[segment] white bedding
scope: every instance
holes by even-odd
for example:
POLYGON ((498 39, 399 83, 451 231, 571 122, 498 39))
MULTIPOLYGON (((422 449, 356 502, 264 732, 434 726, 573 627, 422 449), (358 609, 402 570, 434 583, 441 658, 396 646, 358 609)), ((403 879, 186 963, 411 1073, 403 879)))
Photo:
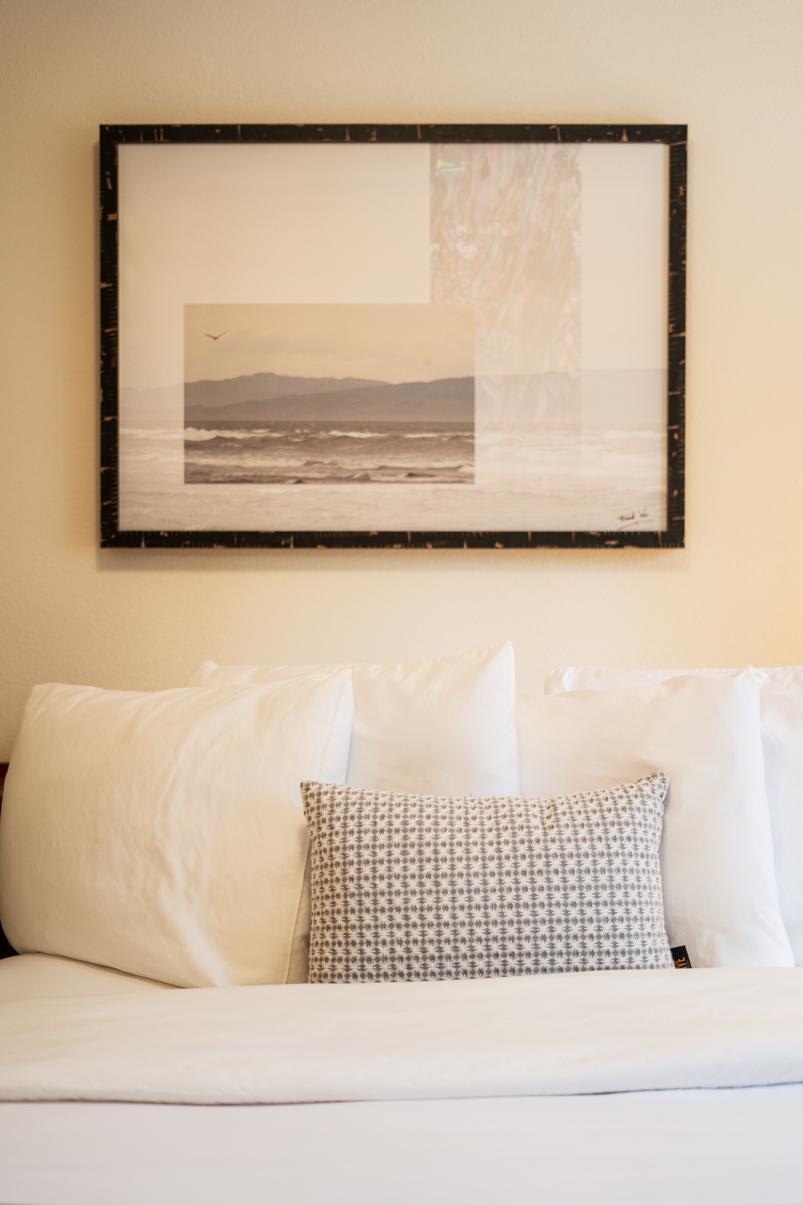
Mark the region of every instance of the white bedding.
POLYGON ((789 969, 625 972, 426 984, 310 985, 180 990, 57 959, 0 962, 0 1102, 0 1165, 0 1200, 27 1204, 270 1201, 284 1205, 429 1203, 480 1205, 487 1202, 725 1202, 729 1205, 800 1205, 803 1192, 803 971, 789 969))
POLYGON ((799 1205, 803 1198, 803 1088, 794 1086, 716 1091, 682 1091, 571 1097, 539 1097, 244 1107, 101 1104, 0 1104, 0 1200, 22 1205, 504 1205, 799 1205))
POLYGON ((140 993, 155 990, 179 990, 158 982, 141 978, 111 969, 56 956, 37 954, 24 954, 0 960, 0 1006, 16 1001, 40 1000, 56 997, 140 993))
POLYGON ((15 1000, 0 1005, 0 1100, 82 1100, 208 1104, 246 1104, 545 1095, 803 1083, 803 972, 798 969, 723 969, 691 971, 624 971, 426 983, 264 986, 131 992, 15 1000))

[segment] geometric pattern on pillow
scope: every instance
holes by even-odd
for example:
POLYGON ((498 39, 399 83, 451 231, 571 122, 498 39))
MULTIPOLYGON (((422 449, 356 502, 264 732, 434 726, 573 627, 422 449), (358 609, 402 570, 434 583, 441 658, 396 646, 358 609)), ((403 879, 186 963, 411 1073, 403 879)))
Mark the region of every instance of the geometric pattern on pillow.
POLYGON ((622 786, 547 799, 510 797, 450 797, 379 792, 312 782, 301 784, 310 841, 312 903, 309 980, 315 983, 450 979, 593 970, 671 968, 673 964, 665 927, 659 853, 668 776, 658 772, 622 786))

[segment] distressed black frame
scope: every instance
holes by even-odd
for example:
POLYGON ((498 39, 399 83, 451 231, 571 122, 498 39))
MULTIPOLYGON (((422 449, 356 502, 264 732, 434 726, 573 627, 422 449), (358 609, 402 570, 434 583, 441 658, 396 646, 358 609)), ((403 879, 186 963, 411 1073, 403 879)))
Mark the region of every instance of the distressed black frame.
POLYGON ((100 467, 100 527, 102 548, 260 548, 391 548, 684 547, 686 193, 687 189, 687 127, 683 125, 532 125, 528 124, 492 125, 359 125, 105 125, 100 127, 100 372, 101 396, 100 467), (119 527, 118 466, 118 242, 117 147, 126 143, 197 143, 436 142, 663 143, 669 153, 668 307, 667 514, 663 531, 458 532, 398 531, 121 531, 119 527))

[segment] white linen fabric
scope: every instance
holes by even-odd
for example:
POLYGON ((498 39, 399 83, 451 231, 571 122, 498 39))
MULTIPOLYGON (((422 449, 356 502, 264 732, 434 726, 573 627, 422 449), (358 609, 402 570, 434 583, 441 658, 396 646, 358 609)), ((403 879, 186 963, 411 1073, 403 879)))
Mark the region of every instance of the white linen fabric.
MULTIPOLYGON (((513 648, 509 642, 501 647, 413 664, 356 664, 351 667, 354 696, 354 720, 347 783, 364 789, 446 794, 514 794, 519 789, 515 715, 515 670, 513 648)), ((190 685, 222 686, 284 681, 334 672, 344 666, 224 666, 206 661, 191 678, 190 685)))
POLYGON ((153 1205, 161 1203, 285 1205, 407 1205, 437 1201, 437 1205, 577 1205, 581 1202, 603 1205, 787 1205, 803 1200, 803 1085, 718 1090, 686 1090, 567 1096, 537 1096, 238 1107, 109 1103, 0 1103, 0 1200, 29 1205, 153 1205))
MULTIPOLYGON (((26 1205, 149 1205, 162 1200, 211 1205, 235 1198, 240 1205, 276 1200, 285 1205, 317 1205, 324 1200, 375 1205, 379 1184, 384 1205, 436 1198, 441 1205, 484 1205, 502 1193, 507 1205, 593 1201, 599 1205, 674 1205, 680 1199, 694 1205, 726 1200, 729 1205, 785 1205, 803 1199, 803 1084, 768 1087, 608 1092, 602 1094, 494 1096, 457 1099, 374 1100, 321 1104, 253 1104, 247 1109, 222 1105, 0 1101, 0 1200, 26 1205), (583 1134, 583 1159, 577 1159, 577 1134, 583 1134)), ((633 1054, 627 1026, 635 1019, 638 1040, 693 1061, 690 1045, 711 1035, 719 1051, 749 1034, 748 1059, 755 1059, 754 1037, 777 1022, 777 979, 803 972, 676 972, 654 1029, 645 1024, 656 998, 629 991, 621 1024, 628 1060, 633 1054), (766 979, 772 1007, 766 1018, 761 1013, 760 980, 766 979)), ((0 961, 0 1001, 17 999, 15 1034, 6 1034, 7 1015, 0 1004, 0 1042, 12 1043, 23 1031, 22 1011, 38 1000, 32 1029, 25 1033, 30 1062, 60 1061, 66 1043, 91 1041, 93 1061, 100 1053, 90 1017, 80 1029, 74 1016, 61 1032, 62 1009, 73 1010, 76 996, 94 993, 92 1014, 105 1017, 109 991, 152 988, 158 996, 217 997, 218 991, 178 991, 56 957, 26 955, 0 961)), ((582 988, 551 1000, 551 986, 521 998, 539 1048, 548 1047, 556 1017, 561 1048, 574 1050, 590 1019, 607 1063, 617 1058, 617 1012, 624 996, 609 994, 624 979, 591 975, 560 977, 582 988), (561 1001, 571 1000, 571 1014, 563 1023, 561 1001)), ((470 1062, 480 1049, 487 1065, 497 1041, 506 1060, 514 1056, 505 1036, 511 1003, 499 1011, 492 983, 491 994, 471 1006, 470 1032, 451 1042, 451 1028, 474 984, 453 984, 464 991, 439 1003, 437 1025, 450 1036, 444 1058, 470 1062)), ((411 1000, 404 986, 381 999, 371 985, 356 988, 361 1011, 382 1012, 384 1036, 376 1029, 368 1043, 383 1053, 372 1062, 379 1079, 385 1053, 396 1054, 390 1074, 400 1077, 396 1016, 402 1016, 402 1048, 411 1041, 416 1022, 424 1033, 430 1011, 426 999, 411 1000)), ((307 1032, 325 1034, 333 1000, 316 987, 224 989, 223 995, 241 994, 261 1011, 264 999, 323 1001, 315 1016, 305 1006, 294 1042, 307 1045, 307 1032)), ((154 1018, 147 1017, 142 1031, 132 1010, 127 1041, 144 1041, 149 1058, 154 1048, 154 1018)), ((211 1079, 226 1066, 229 1041, 238 1034, 234 1024, 223 1033, 211 1079)), ((108 1049, 114 1063, 122 1018, 115 1016, 108 1049)), ((197 1030, 190 1041, 212 1064, 212 1053, 197 1030)), ((337 1031, 324 1061, 336 1063, 337 1031)), ((336 1028, 343 1024, 340 1005, 334 1011, 336 1028)), ((670 973, 661 973, 660 1000, 670 973)))
POLYGON ((179 990, 175 986, 140 978, 108 968, 51 955, 39 954, 21 954, 0 959, 0 1004, 31 999, 43 1000, 67 996, 105 995, 170 990, 179 990))
MULTIPOLYGON (((803 966, 803 667, 779 667, 754 669, 760 680, 760 710, 766 782, 780 908, 797 966, 803 966)), ((580 690, 604 690, 652 686, 679 676, 735 677, 744 670, 722 668, 680 669, 621 669, 572 667, 555 671, 545 680, 548 694, 580 690)))
POLYGON ((9 940, 16 949, 64 955, 180 986, 285 982, 303 880, 306 844, 299 783, 311 774, 342 782, 346 770, 353 709, 350 673, 341 671, 279 684, 211 690, 185 688, 153 693, 106 691, 88 687, 57 685, 35 687, 27 704, 7 778, 0 827, 0 915, 9 940))
POLYGON ((797 969, 627 971, 409 983, 262 986, 21 1001, 0 1005, 0 1101, 80 1100, 212 1104, 239 1104, 543 1095, 803 1083, 803 973, 797 969))
MULTIPOLYGON (((414 664, 356 664, 351 667, 354 695, 354 724, 346 783, 363 789, 428 794, 519 794, 519 770, 515 710, 515 668, 512 644, 414 664)), ((279 682, 332 672, 336 667, 278 665, 223 666, 207 661, 193 674, 191 685, 216 686, 261 682, 279 682)), ((293 946, 289 982, 307 981, 310 893, 307 873, 293 946)))
POLYGON ((665 810, 662 861, 665 915, 670 944, 687 946, 693 966, 792 966, 793 956, 780 914, 774 870, 759 719, 759 683, 751 673, 730 677, 681 677, 652 688, 530 696, 521 701, 519 720, 522 790, 526 794, 549 795, 561 791, 581 791, 628 780, 658 768, 669 774, 670 788, 665 810))

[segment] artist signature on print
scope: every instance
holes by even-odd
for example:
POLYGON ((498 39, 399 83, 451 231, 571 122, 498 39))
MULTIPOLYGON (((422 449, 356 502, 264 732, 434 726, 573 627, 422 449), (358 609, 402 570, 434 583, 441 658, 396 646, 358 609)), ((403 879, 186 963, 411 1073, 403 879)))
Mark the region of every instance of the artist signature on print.
POLYGON ((645 507, 624 512, 619 514, 618 518, 619 522, 619 530, 640 526, 640 525, 651 520, 650 512, 645 507))

